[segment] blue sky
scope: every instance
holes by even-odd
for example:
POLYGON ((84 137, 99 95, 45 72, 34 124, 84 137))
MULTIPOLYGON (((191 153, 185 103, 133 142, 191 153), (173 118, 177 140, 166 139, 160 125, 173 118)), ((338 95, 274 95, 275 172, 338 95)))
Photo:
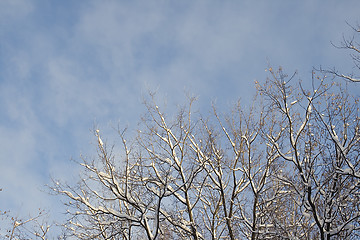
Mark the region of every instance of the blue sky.
MULTIPOLYGON (((287 73, 299 72, 298 78, 305 82, 310 82, 312 67, 336 67, 347 72, 352 70, 352 63, 347 52, 334 48, 330 42, 340 43, 343 36, 351 36, 351 29, 346 25, 346 21, 354 25, 360 21, 360 0, 341 1, 329 0, 279 1, 98 1, 88 1, 0 0, 0 162, 1 166, 0 183, 0 210, 10 209, 24 216, 40 207, 51 208, 59 205, 58 199, 41 191, 50 181, 50 176, 71 181, 77 174, 78 167, 69 159, 79 159, 80 153, 89 156, 95 153, 96 141, 91 131, 95 124, 102 130, 105 139, 113 141, 113 126, 136 128, 139 117, 145 110, 142 101, 149 90, 156 90, 160 99, 165 99, 170 110, 183 103, 187 92, 199 97, 198 108, 207 109, 214 100, 223 111, 239 98, 250 104, 254 90, 254 80, 265 80, 267 65, 277 66, 281 65, 287 73)), ((353 91, 358 94, 360 87, 359 83, 353 91)))

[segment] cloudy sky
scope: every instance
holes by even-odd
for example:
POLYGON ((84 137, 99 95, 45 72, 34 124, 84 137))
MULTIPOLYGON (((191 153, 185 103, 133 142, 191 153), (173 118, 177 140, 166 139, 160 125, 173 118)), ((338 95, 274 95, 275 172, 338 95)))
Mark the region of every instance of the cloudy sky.
MULTIPOLYGON (((59 205, 58 199, 43 192, 51 176, 71 181, 77 173, 77 167, 69 159, 79 159, 80 154, 89 155, 94 154, 96 141, 91 130, 96 126, 109 135, 105 139, 111 140, 112 126, 135 127, 140 115, 144 112, 143 100, 149 90, 157 92, 161 99, 166 99, 169 109, 183 103, 187 92, 199 97, 199 107, 205 109, 214 101, 224 109, 239 98, 249 102, 254 91, 254 80, 263 81, 266 77, 265 70, 270 64, 275 67, 280 65, 290 74, 298 70, 297 78, 305 82, 310 81, 312 68, 321 66, 327 68, 334 67, 346 71, 352 71, 352 63, 347 52, 334 48, 331 43, 340 44, 343 36, 351 36, 352 32, 345 21, 355 25, 360 21, 360 0, 340 1, 335 0, 271 1, 167 1, 163 0, 153 1, 90 1, 0 0, 0 189, 0 210, 8 209, 23 215, 40 207, 49 208, 59 205)), ((360 83, 353 92, 360 92, 360 83)))

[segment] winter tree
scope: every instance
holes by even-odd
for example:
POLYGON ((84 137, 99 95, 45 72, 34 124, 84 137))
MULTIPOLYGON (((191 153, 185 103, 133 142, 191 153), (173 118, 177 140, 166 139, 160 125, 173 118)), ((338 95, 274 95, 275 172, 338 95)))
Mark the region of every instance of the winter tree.
POLYGON ((334 82, 330 82, 324 77, 314 77, 312 89, 304 90, 300 84, 297 88, 289 84, 290 79, 281 71, 275 72, 270 70, 273 80, 264 86, 258 85, 259 92, 264 95, 268 102, 268 112, 275 115, 279 122, 276 131, 266 133, 270 143, 275 147, 282 160, 283 164, 291 173, 287 176, 278 176, 285 186, 288 186, 293 193, 294 203, 302 214, 299 214, 298 223, 306 227, 301 236, 295 236, 301 239, 355 239, 358 235, 360 214, 359 209, 359 152, 360 148, 359 117, 359 109, 358 100, 348 94, 346 88, 334 82))
MULTIPOLYGON (((333 45, 337 48, 347 50, 350 52, 350 56, 353 61, 353 65, 355 69, 355 71, 359 72, 360 68, 360 43, 358 40, 360 33, 360 25, 358 24, 355 26, 348 24, 351 29, 352 29, 354 33, 353 36, 349 37, 343 37, 343 42, 339 45, 333 45)), ((335 69, 327 70, 320 69, 322 72, 329 73, 349 81, 356 82, 360 82, 360 78, 359 73, 353 72, 346 74, 340 72, 334 68, 335 69)))
POLYGON ((37 214, 34 216, 26 218, 21 218, 16 216, 12 216, 9 211, 0 211, 1 226, 0 227, 0 235, 1 239, 13 240, 30 239, 48 239, 49 231, 51 227, 46 220, 47 218, 47 213, 43 210, 39 209, 37 214))
POLYGON ((345 87, 324 76, 313 76, 311 89, 307 89, 293 78, 285 75, 281 69, 275 71, 270 67, 268 80, 263 83, 256 83, 257 93, 252 106, 242 106, 240 102, 234 106, 230 114, 222 114, 214 107, 213 113, 206 117, 193 109, 195 99, 189 99, 189 104, 178 111, 177 115, 169 116, 158 107, 153 99, 146 103, 147 112, 142 119, 135 139, 126 141, 126 131, 118 131, 122 144, 122 155, 115 154, 115 146, 111 146, 102 137, 101 131, 95 130, 98 152, 98 156, 92 159, 84 158, 81 163, 84 171, 78 184, 54 183, 54 191, 67 197, 68 221, 64 226, 68 234, 79 239, 355 239, 359 236, 360 198, 360 173, 359 158, 360 144, 358 99, 348 94, 345 87))

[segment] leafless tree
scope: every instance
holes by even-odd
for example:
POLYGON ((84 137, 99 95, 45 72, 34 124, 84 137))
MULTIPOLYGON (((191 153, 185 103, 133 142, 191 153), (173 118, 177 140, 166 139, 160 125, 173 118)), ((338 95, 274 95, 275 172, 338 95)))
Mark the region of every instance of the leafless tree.
MULTIPOLYGON (((348 26, 352 29, 354 33, 352 37, 343 37, 343 42, 339 45, 333 44, 336 48, 349 50, 351 52, 350 55, 353 61, 354 67, 356 70, 358 72, 360 71, 360 44, 358 40, 357 40, 359 36, 360 32, 360 26, 359 24, 355 26, 348 24, 348 26)), ((335 69, 328 70, 320 69, 322 72, 329 73, 341 78, 354 82, 360 82, 360 77, 359 73, 352 72, 353 73, 345 74, 340 72, 334 68, 335 69)))
POLYGON ((119 132, 124 148, 124 162, 117 168, 115 162, 116 160, 102 140, 99 131, 95 131, 98 139, 99 155, 100 161, 84 161, 83 165, 88 172, 87 176, 76 189, 66 189, 60 185, 55 190, 66 195, 73 201, 67 204, 77 210, 72 213, 74 220, 69 221, 69 228, 76 237, 83 239, 95 238, 110 239, 120 239, 141 238, 156 239, 161 236, 170 234, 182 238, 204 239, 196 218, 196 208, 200 203, 201 189, 205 182, 202 174, 204 161, 201 156, 196 150, 196 145, 191 145, 195 137, 193 133, 194 125, 191 121, 191 111, 180 111, 178 118, 174 123, 169 124, 156 105, 148 105, 148 115, 143 121, 145 130, 139 131, 139 135, 130 149, 123 136, 123 132, 119 132), (100 184, 100 189, 95 192, 94 187, 100 184), (84 224, 83 220, 91 224, 84 224))
MULTIPOLYGON (((214 156, 210 158, 209 166, 212 167, 208 171, 211 181, 211 186, 217 186, 218 196, 225 219, 228 220, 227 225, 229 230, 228 232, 230 239, 246 238, 251 239, 256 239, 275 238, 281 231, 272 220, 276 218, 276 213, 281 199, 279 198, 283 190, 274 177, 280 172, 284 170, 278 163, 279 155, 273 145, 266 144, 267 140, 262 133, 273 130, 276 124, 276 119, 265 115, 264 109, 261 104, 255 97, 254 104, 246 112, 239 103, 235 107, 230 116, 225 117, 222 121, 215 110, 215 113, 222 135, 215 137, 217 144, 212 143, 211 145, 214 156)), ((213 239, 218 239, 224 236, 219 236, 213 239)))
POLYGON ((72 217, 66 227, 77 237, 82 239, 97 238, 115 238, 146 237, 151 240, 168 234, 175 239, 218 239, 223 238, 238 239, 240 235, 256 239, 265 220, 271 213, 262 214, 260 210, 269 207, 279 189, 273 190, 273 196, 268 190, 271 184, 267 179, 270 175, 272 163, 278 156, 274 147, 261 146, 264 142, 260 130, 265 125, 254 109, 250 110, 248 116, 238 105, 232 117, 226 119, 224 125, 214 108, 215 118, 212 125, 210 120, 205 120, 201 116, 193 117, 192 106, 194 99, 190 99, 189 107, 181 109, 175 119, 168 120, 155 103, 147 104, 148 113, 142 120, 143 130, 139 131, 135 142, 129 146, 124 138, 123 132, 119 132, 124 148, 124 162, 116 167, 116 160, 101 138, 98 130, 95 131, 99 152, 98 159, 91 161, 84 160, 82 164, 87 171, 86 175, 76 188, 55 183, 55 190, 71 199, 67 205, 75 210, 69 212, 72 217), (249 202, 253 202, 251 207, 247 207, 249 202), (265 191, 269 197, 265 200, 265 191))
POLYGON ((55 180, 53 189, 58 193, 66 196, 69 218, 65 227, 69 235, 82 239, 317 239, 355 239, 359 232, 360 180, 359 157, 360 145, 358 100, 348 94, 346 88, 325 78, 314 76, 311 90, 306 90, 291 77, 286 76, 281 69, 275 71, 269 68, 270 78, 263 84, 257 83, 258 93, 253 106, 243 107, 239 102, 230 114, 221 114, 216 108, 207 118, 193 109, 195 99, 190 98, 188 106, 180 109, 176 115, 168 116, 157 106, 153 96, 146 104, 147 112, 142 119, 136 137, 127 143, 124 131, 118 131, 123 148, 120 152, 103 140, 99 130, 93 131, 97 141, 98 155, 95 159, 83 158, 81 163, 84 171, 78 184, 66 184, 55 180))
POLYGON ((51 226, 46 222, 47 213, 40 208, 36 216, 25 218, 15 217, 10 214, 10 212, 6 211, 0 212, 0 215, 2 219, 1 224, 0 231, 5 231, 0 233, 0 237, 3 239, 13 240, 32 239, 42 239, 44 240, 48 238, 48 234, 51 226))
POLYGON ((290 84, 291 78, 287 78, 281 69, 276 72, 271 69, 272 80, 263 86, 259 86, 259 90, 268 100, 269 111, 282 121, 277 132, 271 132, 267 133, 270 143, 275 147, 287 166, 292 171, 291 178, 282 178, 283 184, 289 184, 295 194, 295 202, 308 222, 308 230, 304 232, 305 239, 350 239, 358 234, 360 213, 359 208, 359 162, 360 140, 359 126, 360 122, 358 100, 348 94, 346 89, 339 84, 329 82, 324 78, 313 79, 313 88, 309 91, 305 90, 300 86, 296 88, 290 84))

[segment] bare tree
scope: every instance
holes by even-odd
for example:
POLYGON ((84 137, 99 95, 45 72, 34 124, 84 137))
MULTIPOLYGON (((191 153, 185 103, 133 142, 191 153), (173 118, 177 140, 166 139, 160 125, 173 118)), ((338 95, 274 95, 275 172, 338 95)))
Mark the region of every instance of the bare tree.
POLYGON ((217 144, 212 144, 214 155, 210 161, 218 160, 216 164, 209 162, 210 169, 209 174, 211 180, 212 186, 219 186, 215 188, 219 193, 219 197, 228 228, 233 231, 228 231, 230 239, 246 238, 251 239, 258 239, 273 238, 277 236, 280 231, 271 219, 276 215, 277 207, 282 189, 274 177, 284 169, 277 164, 279 156, 274 146, 266 144, 267 139, 265 138, 263 133, 269 131, 273 131, 276 123, 276 119, 265 115, 264 109, 255 97, 253 106, 246 111, 241 107, 240 102, 236 105, 230 116, 225 117, 222 121, 215 110, 215 115, 222 133, 223 134, 216 137, 217 144), (254 107, 258 105, 261 107, 254 107))
POLYGON ((267 134, 270 142, 275 146, 288 168, 292 171, 291 178, 282 179, 285 184, 290 184, 295 194, 296 201, 304 215, 308 220, 308 229, 305 235, 307 239, 349 239, 357 234, 359 229, 359 196, 360 192, 359 183, 359 153, 360 149, 359 116, 358 100, 348 95, 347 91, 340 84, 330 83, 325 78, 313 79, 313 88, 309 91, 302 89, 301 84, 297 89, 290 85, 291 80, 280 69, 277 73, 271 69, 272 79, 264 86, 259 86, 259 91, 266 96, 269 102, 269 111, 277 115, 277 119, 282 119, 279 131, 267 134))
POLYGON ((167 116, 156 104, 154 98, 145 104, 147 112, 143 118, 136 136, 132 141, 126 142, 125 131, 118 131, 123 148, 120 153, 103 141, 99 130, 93 131, 97 141, 98 155, 95 159, 83 158, 81 164, 84 170, 79 183, 69 185, 55 181, 53 189, 69 199, 67 203, 69 219, 65 227, 69 235, 82 239, 273 239, 355 239, 359 233, 359 208, 360 180, 359 157, 360 145, 358 100, 349 95, 345 88, 326 79, 313 77, 312 90, 306 90, 298 83, 292 84, 293 78, 285 75, 282 70, 276 71, 270 68, 270 78, 263 84, 257 83, 258 95, 254 100, 253 106, 245 108, 238 103, 230 114, 220 114, 214 106, 214 113, 205 118, 193 109, 194 99, 190 97, 188 106, 181 108, 175 116, 167 116))
MULTIPOLYGON (((353 26, 349 24, 348 24, 353 31, 354 33, 355 34, 351 37, 343 37, 343 41, 340 46, 338 45, 333 44, 336 48, 349 50, 351 52, 350 55, 353 61, 354 67, 358 72, 360 69, 360 44, 358 40, 357 40, 359 36, 360 32, 360 25, 353 26)), ((348 74, 345 74, 340 72, 334 68, 335 69, 328 70, 320 69, 320 71, 327 73, 329 73, 341 78, 354 82, 360 82, 360 75, 353 72, 348 74)))
POLYGON ((117 169, 114 157, 101 139, 99 131, 95 131, 98 139, 99 155, 100 162, 96 161, 86 161, 82 164, 88 173, 76 189, 59 185, 55 188, 58 192, 66 195, 72 200, 67 204, 71 207, 75 208, 76 212, 71 212, 73 219, 68 227, 76 237, 83 239, 95 238, 110 239, 119 239, 141 238, 156 239, 160 236, 172 234, 183 239, 204 239, 196 218, 196 209, 200 202, 201 189, 207 177, 202 177, 204 160, 196 150, 196 144, 191 145, 195 137, 193 133, 194 125, 191 121, 191 110, 180 112, 178 117, 174 123, 169 124, 156 105, 148 105, 148 114, 143 121, 145 130, 139 131, 139 135, 130 149, 123 136, 123 132, 119 132, 124 148, 124 161, 117 169), (84 225, 84 221, 91 223, 84 225), (94 190, 97 186, 100 190, 94 190))
POLYGON ((46 222, 47 213, 40 208, 36 216, 25 218, 11 216, 10 212, 6 211, 2 212, 0 210, 0 215, 2 219, 1 224, 0 231, 4 231, 4 233, 0 233, 0 237, 3 239, 13 240, 32 239, 42 239, 44 240, 48 238, 48 234, 51 226, 46 222))

